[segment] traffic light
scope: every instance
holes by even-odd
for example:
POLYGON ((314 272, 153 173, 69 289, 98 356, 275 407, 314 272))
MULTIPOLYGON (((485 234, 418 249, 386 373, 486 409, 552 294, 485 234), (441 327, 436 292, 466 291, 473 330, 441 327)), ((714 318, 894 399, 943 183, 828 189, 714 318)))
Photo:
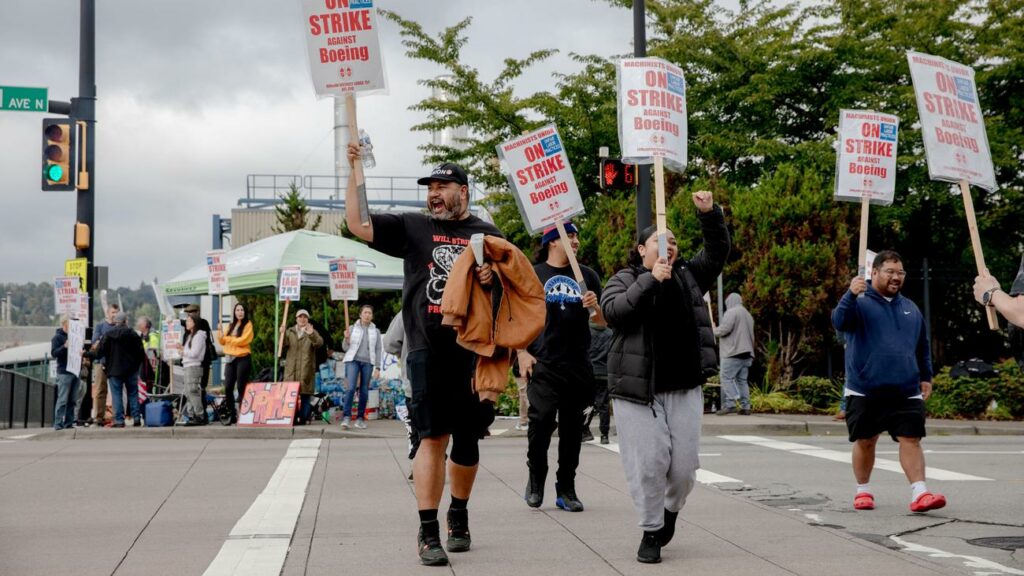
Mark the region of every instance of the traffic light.
POLYGON ((600 188, 603 190, 629 190, 637 187, 637 165, 631 164, 626 164, 618 160, 603 158, 600 162, 600 188))
POLYGON ((42 163, 42 191, 67 191, 75 189, 74 179, 75 159, 74 124, 72 119, 43 118, 42 163))

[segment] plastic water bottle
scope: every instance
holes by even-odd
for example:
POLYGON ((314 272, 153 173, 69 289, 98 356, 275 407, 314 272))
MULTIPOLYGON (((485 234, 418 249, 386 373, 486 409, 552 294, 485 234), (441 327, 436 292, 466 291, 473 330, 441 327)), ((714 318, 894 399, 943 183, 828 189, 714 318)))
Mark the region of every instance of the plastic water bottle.
POLYGON ((371 169, 376 166, 375 158, 373 152, 373 145, 369 136, 364 130, 360 129, 359 134, 360 151, 364 168, 371 169))

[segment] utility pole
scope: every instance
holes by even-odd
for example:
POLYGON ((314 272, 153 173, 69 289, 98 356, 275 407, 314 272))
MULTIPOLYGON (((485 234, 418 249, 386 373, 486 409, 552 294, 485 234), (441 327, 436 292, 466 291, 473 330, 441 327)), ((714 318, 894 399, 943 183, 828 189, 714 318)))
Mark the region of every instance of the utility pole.
MULTIPOLYGON (((98 285, 95 270, 94 246, 95 242, 95 191, 96 177, 95 164, 96 136, 95 132, 96 116, 95 49, 95 0, 80 0, 79 96, 71 99, 70 115, 73 120, 81 122, 82 130, 78 144, 80 157, 84 164, 81 168, 88 176, 83 185, 77 191, 77 222, 88 225, 88 243, 84 248, 76 247, 76 258, 86 258, 86 274, 89 296, 89 304, 86 327, 88 341, 92 338, 94 294, 98 285)), ((88 418, 90 401, 85 401, 78 416, 88 418)), ((87 399, 91 399, 92 371, 90 371, 87 387, 87 399)))
MULTIPOLYGON (((638 175, 636 204, 636 231, 638 236, 641 231, 653 223, 653 218, 651 204, 651 165, 641 164, 638 168, 638 175)), ((633 0, 634 57, 647 57, 646 42, 646 31, 645 0, 633 0)))

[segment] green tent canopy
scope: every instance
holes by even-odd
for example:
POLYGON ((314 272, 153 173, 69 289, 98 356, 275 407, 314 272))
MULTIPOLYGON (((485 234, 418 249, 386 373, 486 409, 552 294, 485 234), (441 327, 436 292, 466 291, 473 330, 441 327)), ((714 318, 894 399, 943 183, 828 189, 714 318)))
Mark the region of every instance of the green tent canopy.
MULTIPOLYGON (((226 252, 229 293, 236 294, 276 291, 280 270, 286 266, 300 265, 302 272, 301 289, 329 289, 329 260, 341 257, 356 258, 359 290, 401 290, 403 279, 403 261, 384 254, 358 242, 335 235, 306 230, 299 230, 276 235, 226 252)), ((192 296, 208 294, 208 276, 206 263, 191 268, 161 286, 165 294, 173 301, 175 296, 192 296)))

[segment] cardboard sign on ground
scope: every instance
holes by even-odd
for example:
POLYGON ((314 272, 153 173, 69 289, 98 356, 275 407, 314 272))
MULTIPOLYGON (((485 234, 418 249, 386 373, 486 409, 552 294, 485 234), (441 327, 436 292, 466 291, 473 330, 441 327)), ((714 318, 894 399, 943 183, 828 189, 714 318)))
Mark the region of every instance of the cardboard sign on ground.
POLYGON ((250 383, 247 387, 239 412, 237 425, 241 427, 292 427, 295 414, 299 404, 299 382, 272 382, 268 383, 250 383))

